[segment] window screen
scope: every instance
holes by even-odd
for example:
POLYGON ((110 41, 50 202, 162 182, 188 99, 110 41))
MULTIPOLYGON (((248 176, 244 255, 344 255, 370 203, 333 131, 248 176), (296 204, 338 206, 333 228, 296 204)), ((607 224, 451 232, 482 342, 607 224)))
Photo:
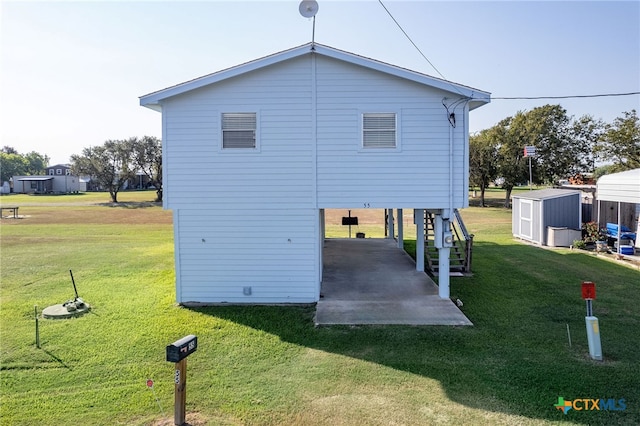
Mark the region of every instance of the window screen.
POLYGON ((222 118, 223 148, 227 149, 240 148, 256 148, 256 113, 223 113, 222 118))
POLYGON ((363 148, 396 148, 396 113, 363 113, 363 148))

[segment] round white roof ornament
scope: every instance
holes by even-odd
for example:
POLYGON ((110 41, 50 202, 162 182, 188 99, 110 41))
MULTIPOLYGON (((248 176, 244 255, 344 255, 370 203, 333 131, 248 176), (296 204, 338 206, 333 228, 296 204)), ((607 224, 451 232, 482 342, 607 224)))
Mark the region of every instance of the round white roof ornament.
POLYGON ((303 17, 308 18, 315 17, 318 11, 319 7, 317 1, 313 0, 302 0, 299 6, 299 12, 303 17))

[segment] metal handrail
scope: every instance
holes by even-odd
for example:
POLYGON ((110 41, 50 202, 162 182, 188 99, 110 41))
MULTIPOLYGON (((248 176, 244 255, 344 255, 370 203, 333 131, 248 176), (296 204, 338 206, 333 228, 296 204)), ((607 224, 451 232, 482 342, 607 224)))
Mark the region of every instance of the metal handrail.
POLYGON ((465 226, 459 211, 458 209, 454 209, 454 215, 456 219, 457 223, 461 230, 465 238, 465 240, 470 240, 472 237, 469 233, 465 226))

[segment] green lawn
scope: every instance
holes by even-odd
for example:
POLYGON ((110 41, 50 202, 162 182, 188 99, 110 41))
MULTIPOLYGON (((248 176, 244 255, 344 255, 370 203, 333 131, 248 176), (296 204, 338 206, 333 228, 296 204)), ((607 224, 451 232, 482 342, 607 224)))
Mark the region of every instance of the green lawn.
MULTIPOLYGON (((419 327, 387 326, 314 328, 312 307, 218 307, 187 309, 174 305, 173 245, 170 213, 153 204, 110 206, 108 194, 46 197, 0 196, 2 205, 19 204, 22 220, 1 219, 0 356, 0 425, 126 424, 131 425, 172 424, 173 405, 173 365, 165 361, 165 345, 185 335, 197 334, 200 347, 188 360, 187 420, 194 424, 380 425, 447 424, 640 424, 640 340, 640 272, 580 251, 540 249, 513 241, 510 231, 510 211, 499 208, 467 208, 462 214, 475 239, 473 278, 451 278, 451 295, 462 300, 474 327, 419 327), (68 270, 72 268, 80 295, 95 307, 90 314, 71 320, 41 320, 41 350, 35 347, 33 309, 63 302, 74 295, 68 270), (595 280, 598 292, 593 311, 600 321, 604 362, 592 361, 588 355, 580 281, 595 280), (552 407, 559 399, 625 399, 625 411, 569 411, 566 416, 552 407), (78 199, 88 199, 97 205, 74 205, 78 199), (154 392, 145 386, 148 377, 155 381, 154 392), (571 331, 572 345, 567 344, 567 323, 571 331)), ((153 200, 154 192, 122 193, 120 199, 131 203, 153 200)))

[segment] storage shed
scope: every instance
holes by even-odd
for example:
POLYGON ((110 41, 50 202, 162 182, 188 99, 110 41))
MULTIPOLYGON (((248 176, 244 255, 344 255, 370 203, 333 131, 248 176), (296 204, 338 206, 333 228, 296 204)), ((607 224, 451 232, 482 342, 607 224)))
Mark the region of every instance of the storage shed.
POLYGON ((514 236, 540 245, 561 246, 569 246, 574 239, 581 239, 581 192, 575 190, 553 189, 544 189, 513 195, 512 226, 512 232, 514 236))

